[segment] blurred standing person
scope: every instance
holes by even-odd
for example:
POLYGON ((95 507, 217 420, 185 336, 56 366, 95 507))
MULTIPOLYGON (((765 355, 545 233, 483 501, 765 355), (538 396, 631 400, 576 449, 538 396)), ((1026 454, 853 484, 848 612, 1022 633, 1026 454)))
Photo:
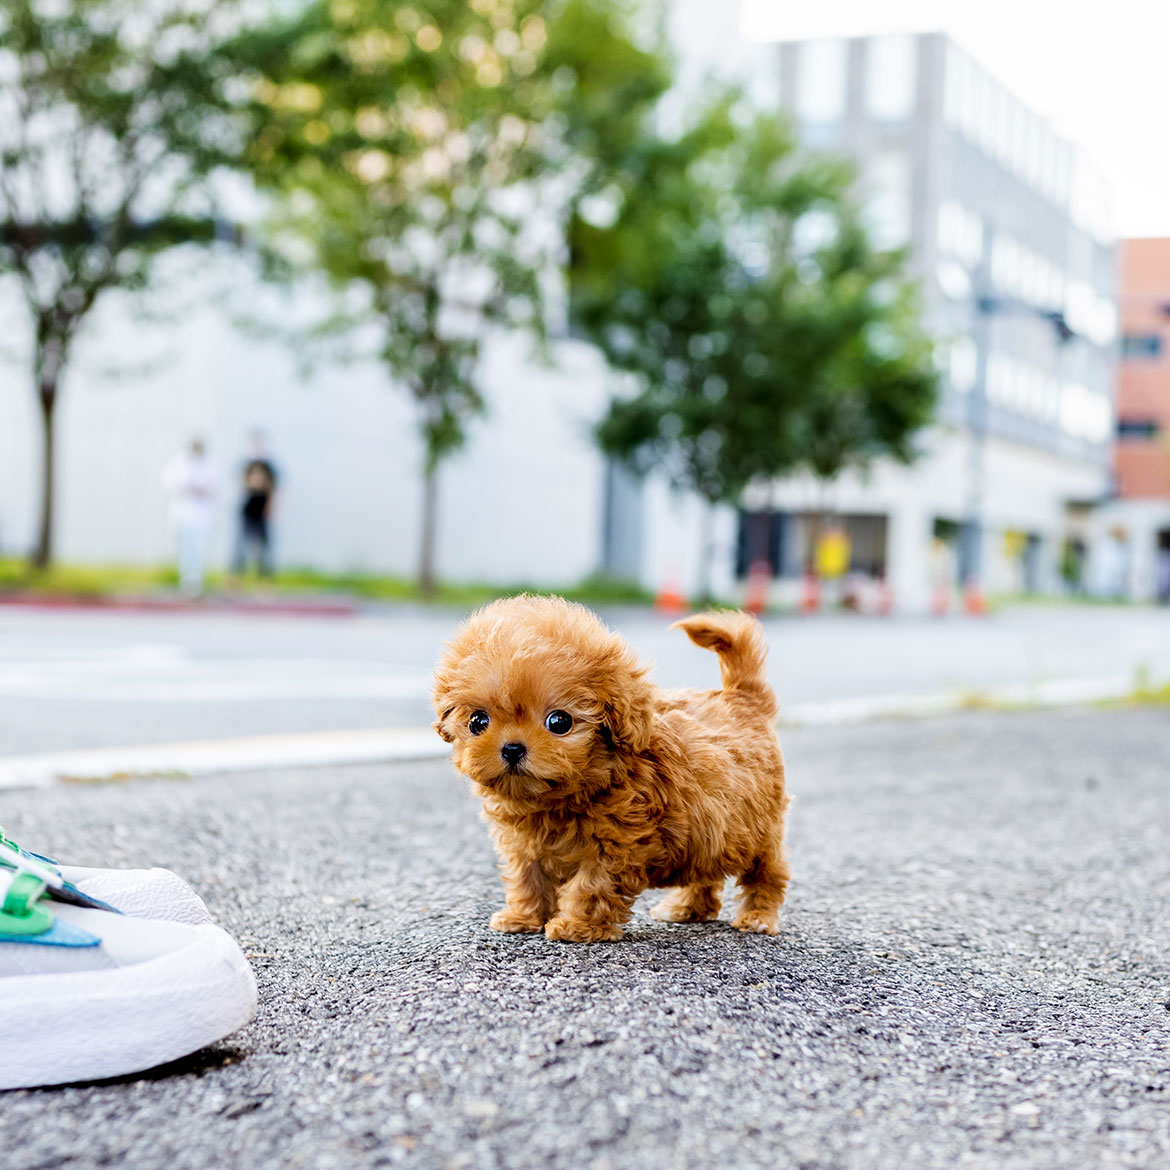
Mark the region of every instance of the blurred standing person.
POLYGON ((1096 548, 1093 594, 1100 599, 1118 602, 1128 599, 1130 561, 1126 530, 1120 527, 1114 527, 1096 548))
POLYGON ((244 463, 242 474, 242 490, 237 537, 233 560, 233 573, 243 575, 251 564, 255 563, 259 577, 272 577, 272 562, 270 536, 270 524, 275 498, 278 476, 275 465, 267 455, 265 437, 258 429, 250 434, 251 453, 244 463))
POLYGON ((196 598, 203 593, 208 536, 212 520, 216 481, 214 469, 206 454, 202 438, 193 438, 186 448, 176 453, 167 463, 163 477, 163 487, 171 498, 170 519, 176 533, 180 590, 187 596, 196 598))

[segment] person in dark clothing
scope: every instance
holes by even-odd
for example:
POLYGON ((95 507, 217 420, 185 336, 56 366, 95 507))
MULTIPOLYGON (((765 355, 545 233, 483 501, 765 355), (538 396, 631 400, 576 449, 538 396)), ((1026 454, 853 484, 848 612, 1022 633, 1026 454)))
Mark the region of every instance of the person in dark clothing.
POLYGON ((260 577, 272 577, 270 522, 278 478, 276 467, 266 454, 263 436, 258 432, 252 435, 252 453, 245 463, 242 472, 242 492, 237 540, 233 561, 233 572, 243 574, 254 563, 260 577))

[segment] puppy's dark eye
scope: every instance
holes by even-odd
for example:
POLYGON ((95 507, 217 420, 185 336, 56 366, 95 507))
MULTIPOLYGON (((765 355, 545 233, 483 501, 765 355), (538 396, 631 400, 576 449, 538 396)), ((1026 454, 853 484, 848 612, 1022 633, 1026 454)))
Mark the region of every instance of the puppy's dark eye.
POLYGON ((485 711, 479 710, 471 715, 468 725, 469 729, 472 734, 477 736, 481 734, 486 730, 490 723, 490 718, 485 711))
POLYGON ((552 711, 546 718, 545 725, 550 732, 556 735, 564 735, 571 729, 573 721, 571 717, 567 712, 560 710, 552 711))

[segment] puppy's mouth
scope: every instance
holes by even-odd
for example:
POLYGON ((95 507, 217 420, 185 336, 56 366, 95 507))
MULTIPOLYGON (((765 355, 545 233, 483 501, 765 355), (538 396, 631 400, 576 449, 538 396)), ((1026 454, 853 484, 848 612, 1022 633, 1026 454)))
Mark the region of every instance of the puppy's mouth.
POLYGON ((541 795, 557 786, 558 781, 533 774, 522 766, 508 765, 502 772, 493 777, 486 777, 478 780, 484 787, 504 795, 529 797, 541 795))

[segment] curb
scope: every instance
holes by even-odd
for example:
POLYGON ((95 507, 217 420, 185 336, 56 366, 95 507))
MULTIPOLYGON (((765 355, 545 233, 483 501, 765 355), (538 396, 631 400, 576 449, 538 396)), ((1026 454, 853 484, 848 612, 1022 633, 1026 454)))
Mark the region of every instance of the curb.
POLYGON ((1005 685, 984 690, 958 690, 938 692, 897 693, 795 704, 782 708, 779 721, 781 727, 809 727, 851 724, 883 719, 920 718, 971 711, 1072 706, 1129 698, 1134 692, 1134 678, 1120 675, 1101 678, 1070 679, 1005 685))
POLYGON ((251 771, 285 767, 318 767, 366 763, 379 763, 446 758, 451 749, 430 728, 422 728, 364 731, 339 731, 85 750, 0 757, 0 789, 47 787, 61 781, 100 783, 151 777, 186 778, 217 773, 251 771))

